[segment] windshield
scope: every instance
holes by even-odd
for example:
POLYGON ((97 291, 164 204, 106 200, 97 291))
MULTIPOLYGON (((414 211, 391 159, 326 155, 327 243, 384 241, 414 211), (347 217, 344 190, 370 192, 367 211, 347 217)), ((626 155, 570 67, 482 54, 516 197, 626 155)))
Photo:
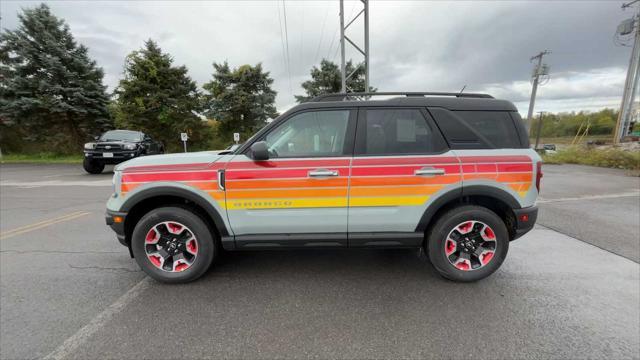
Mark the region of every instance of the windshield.
POLYGON ((142 139, 142 134, 138 132, 132 131, 116 130, 111 131, 107 131, 100 137, 100 141, 138 141, 142 139))

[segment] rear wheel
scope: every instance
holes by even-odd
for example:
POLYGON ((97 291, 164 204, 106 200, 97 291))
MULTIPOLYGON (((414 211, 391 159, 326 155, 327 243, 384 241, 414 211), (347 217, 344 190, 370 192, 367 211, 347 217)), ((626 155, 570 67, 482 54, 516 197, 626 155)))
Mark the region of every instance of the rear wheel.
POLYGON ((499 216, 487 208, 469 205, 455 208, 442 215, 436 222, 427 237, 427 248, 430 260, 441 275, 450 280, 468 282, 480 280, 490 275, 500 267, 506 256, 509 244, 509 235, 505 224, 499 216))
POLYGON ((83 161, 83 167, 85 171, 91 174, 100 174, 104 170, 105 164, 97 161, 85 158, 83 161))
POLYGON ((204 274, 211 265, 217 250, 213 236, 209 228, 200 216, 189 210, 177 207, 165 207, 155 209, 144 215, 136 225, 132 237, 132 250, 135 258, 140 267, 150 276, 158 281, 170 283, 183 283, 195 280, 204 274))

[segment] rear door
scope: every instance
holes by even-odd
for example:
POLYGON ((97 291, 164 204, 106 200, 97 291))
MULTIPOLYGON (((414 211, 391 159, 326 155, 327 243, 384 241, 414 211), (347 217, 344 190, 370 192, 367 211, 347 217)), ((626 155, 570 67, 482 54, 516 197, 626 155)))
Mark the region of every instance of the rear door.
POLYGON ((355 127, 355 110, 345 109, 307 110, 293 114, 255 141, 266 141, 270 152, 270 159, 266 161, 254 161, 246 154, 237 154, 228 164, 225 171, 226 205, 229 221, 236 238, 236 244, 240 247, 275 246, 347 246, 347 205, 349 168, 352 156, 355 127))
POLYGON ((378 108, 372 107, 359 110, 354 156, 352 163, 349 194, 349 240, 350 246, 374 245, 373 240, 396 234, 401 237, 405 235, 414 237, 416 242, 423 239, 414 233, 426 209, 440 194, 461 187, 460 165, 457 158, 449 149, 433 121, 424 108, 378 108))

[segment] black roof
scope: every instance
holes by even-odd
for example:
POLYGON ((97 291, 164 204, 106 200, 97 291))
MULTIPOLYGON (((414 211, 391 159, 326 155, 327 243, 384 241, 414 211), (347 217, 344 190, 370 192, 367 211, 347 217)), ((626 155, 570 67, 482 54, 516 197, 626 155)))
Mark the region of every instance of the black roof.
POLYGON ((422 107, 441 107, 451 110, 466 111, 518 111, 511 101, 495 99, 489 95, 485 94, 465 93, 418 93, 414 92, 390 93, 385 92, 383 93, 365 93, 331 94, 318 97, 308 102, 295 106, 285 113, 296 111, 303 109, 319 108, 354 107, 392 107, 399 106, 422 107), (375 99, 376 96, 391 96, 397 95, 398 96, 388 99, 375 99))

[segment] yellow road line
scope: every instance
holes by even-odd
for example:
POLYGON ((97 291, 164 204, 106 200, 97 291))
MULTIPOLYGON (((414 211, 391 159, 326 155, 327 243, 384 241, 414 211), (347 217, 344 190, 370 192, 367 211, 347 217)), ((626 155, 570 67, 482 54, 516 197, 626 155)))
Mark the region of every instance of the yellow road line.
POLYGON ((0 240, 2 240, 15 236, 46 227, 54 224, 63 222, 75 219, 90 214, 90 212, 79 211, 64 215, 56 218, 50 219, 27 225, 1 233, 0 234, 0 240))

